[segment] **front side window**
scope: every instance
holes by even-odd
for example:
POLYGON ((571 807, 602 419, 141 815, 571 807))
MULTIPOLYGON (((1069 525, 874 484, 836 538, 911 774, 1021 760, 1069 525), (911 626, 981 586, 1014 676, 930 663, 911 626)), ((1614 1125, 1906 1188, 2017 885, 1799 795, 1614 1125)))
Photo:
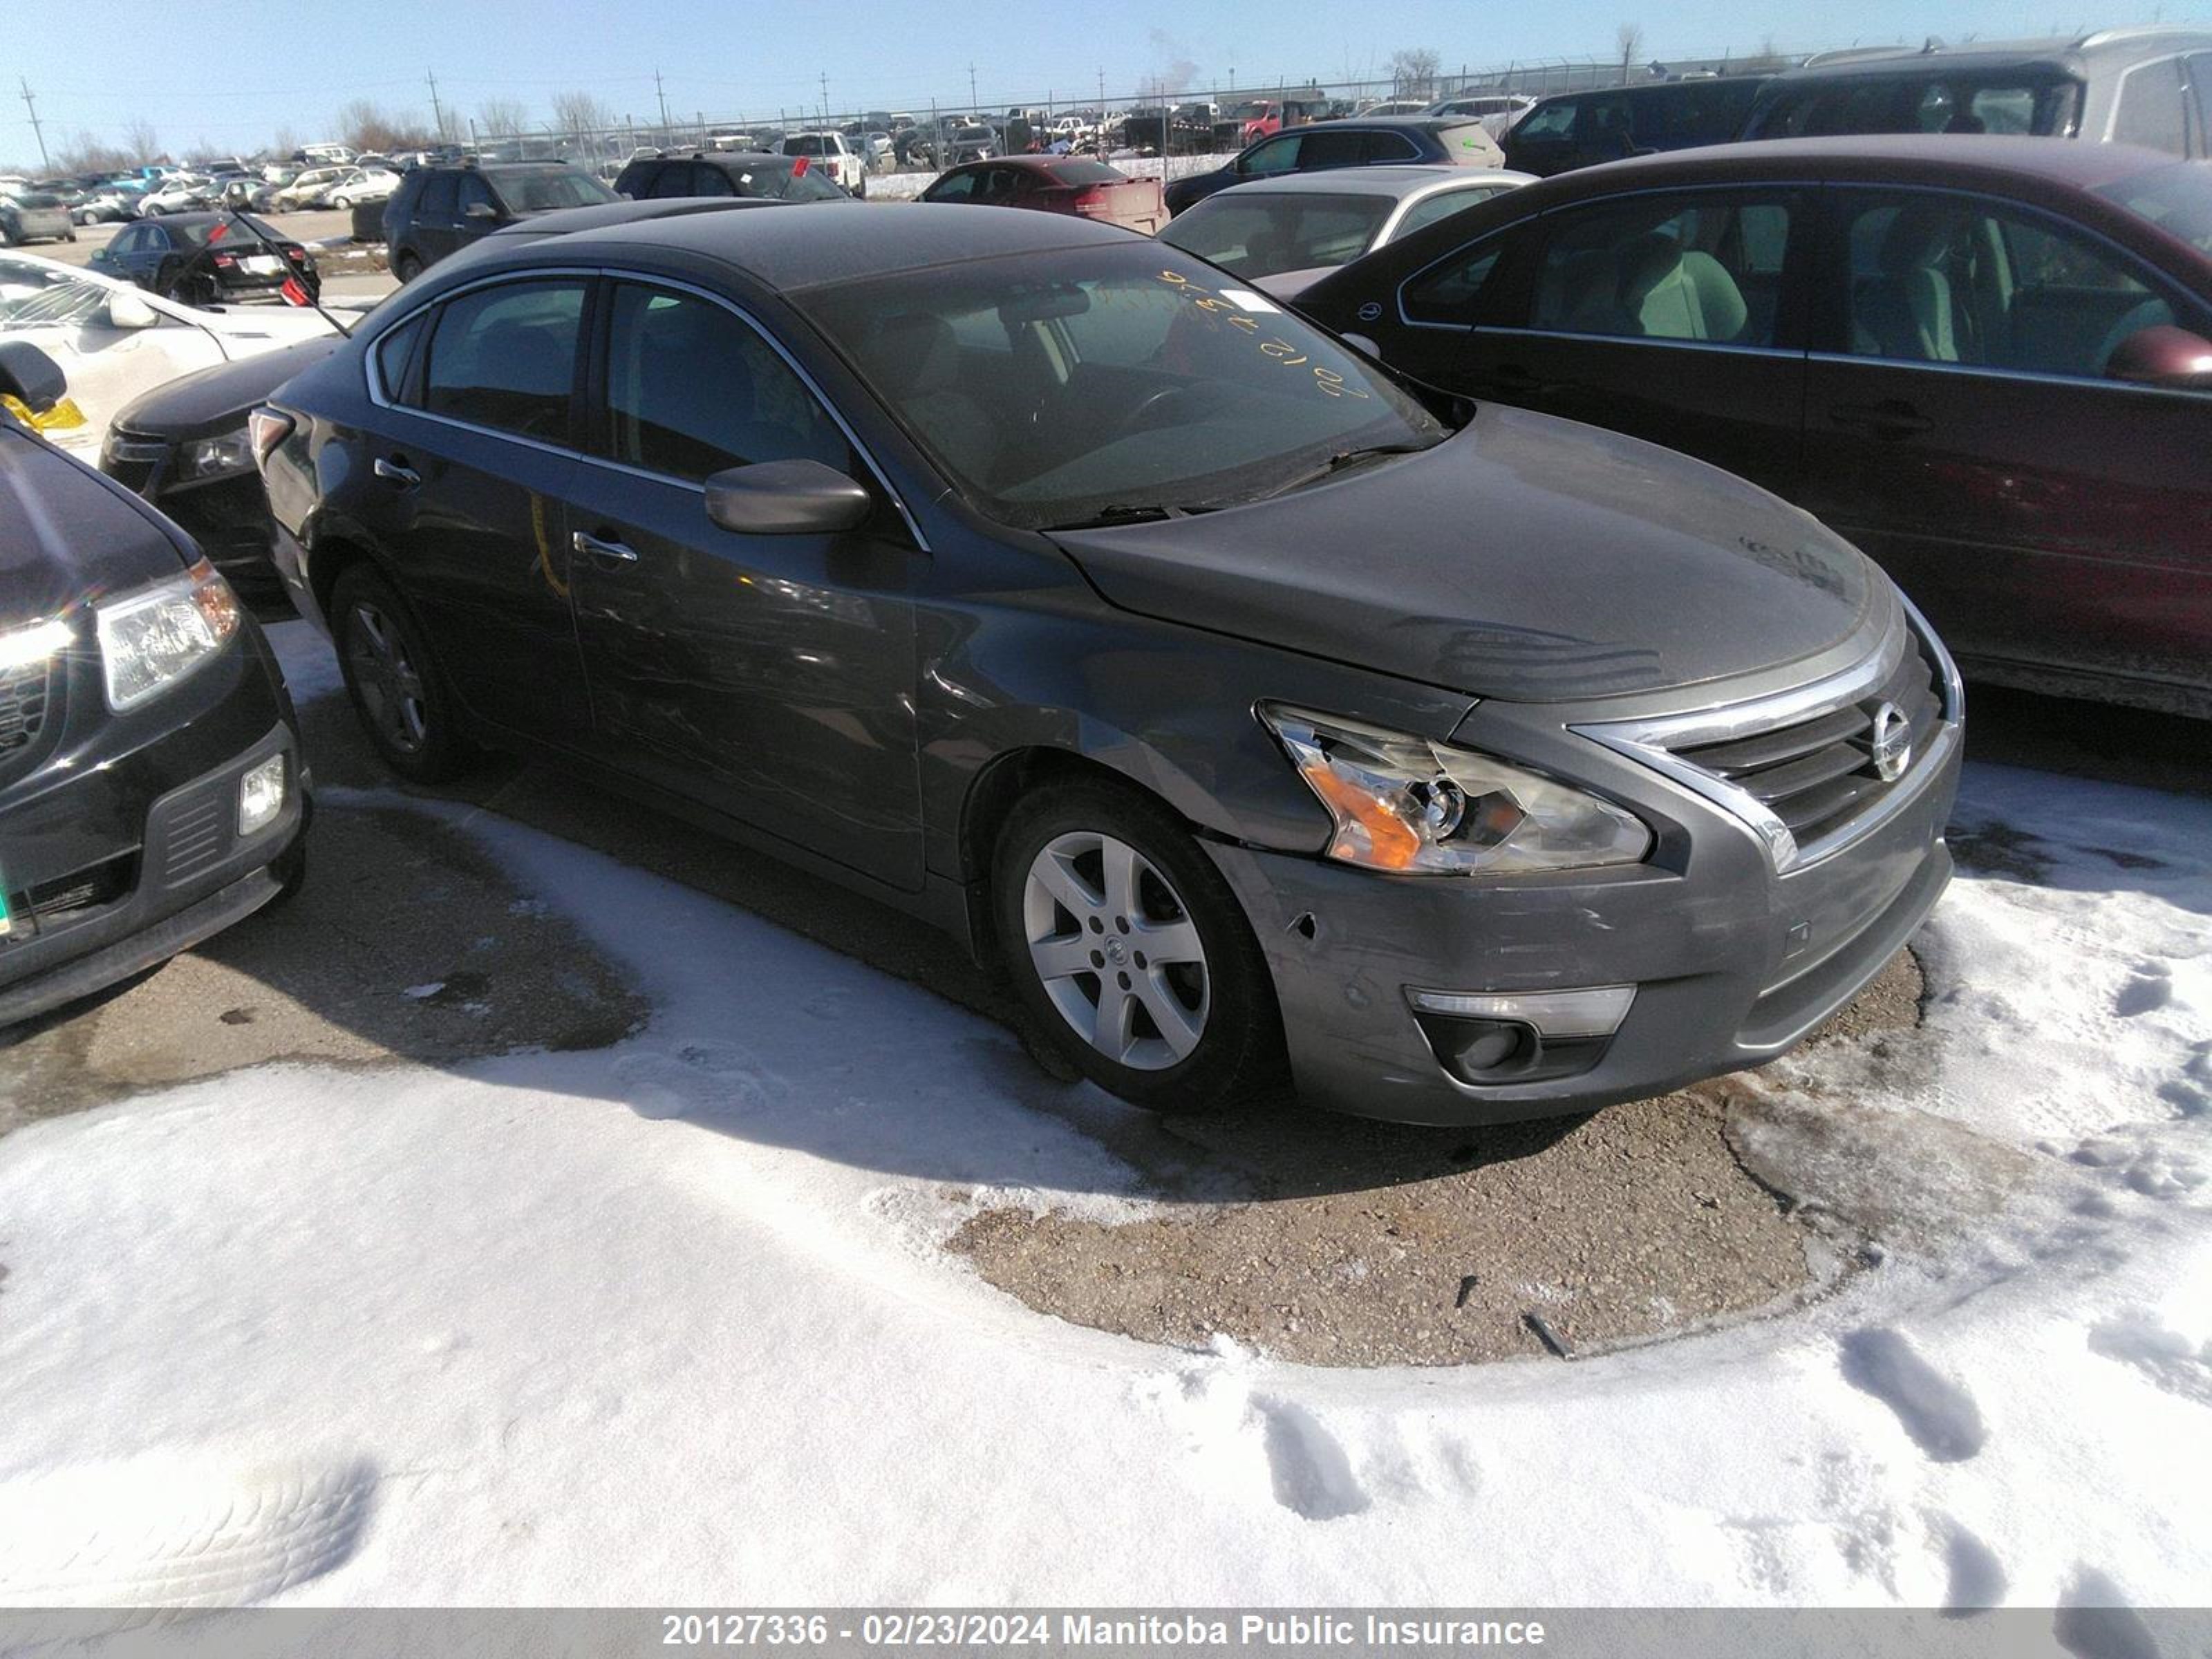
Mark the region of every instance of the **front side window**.
POLYGON ((1231 504, 1295 486, 1339 457, 1375 448, 1424 447, 1443 440, 1446 429, 1381 369, 1260 294, 1168 246, 1141 242, 1071 248, 824 287, 795 297, 887 408, 980 510, 1017 528, 1054 527, 1231 504), (966 343, 994 334, 1015 344, 1006 352, 978 350, 966 343))
POLYGON ((430 343, 422 406, 428 412, 517 434, 556 441, 566 440, 585 290, 583 283, 570 279, 507 283, 465 294, 447 303, 438 318, 430 343))
POLYGON ((1302 137, 1294 135, 1273 138, 1253 149, 1245 159, 1242 170, 1248 174, 1261 176, 1290 172, 1298 167, 1302 137))
POLYGON ((1785 200, 1729 193, 1703 192, 1692 197, 1647 196, 1560 214, 1551 230, 1536 276, 1531 326, 1567 333, 1765 347, 1775 345, 1781 278, 1791 215, 1785 200))
POLYGON ((1505 246, 1504 239, 1493 236, 1458 251, 1411 278, 1401 290, 1401 305, 1407 321, 1443 326, 1472 327, 1481 319, 1483 301, 1501 264, 1505 246))
POLYGON ((607 361, 610 458, 668 477, 697 482, 727 468, 768 461, 810 459, 848 473, 854 469, 849 442, 813 394, 755 329, 723 307, 701 297, 626 283, 613 290, 607 361))
POLYGON ((443 173, 434 175, 426 181, 420 197, 420 211, 426 216, 450 218, 459 211, 459 179, 455 174, 443 173))
POLYGON ((1573 134, 1579 104, 1575 100, 1560 100, 1535 108, 1514 131, 1516 141, 1544 140, 1565 140, 1573 134))
POLYGON ((645 194, 645 199, 672 199, 687 197, 694 193, 693 184, 694 167, 690 163, 667 163, 661 167, 645 194))
POLYGON ((1970 197, 1933 193, 1854 191, 1846 208, 1850 351, 1854 356, 2087 379, 2101 378, 2113 350, 2126 336, 2142 328, 2178 323, 2194 327, 2115 250, 2040 214, 1970 197))

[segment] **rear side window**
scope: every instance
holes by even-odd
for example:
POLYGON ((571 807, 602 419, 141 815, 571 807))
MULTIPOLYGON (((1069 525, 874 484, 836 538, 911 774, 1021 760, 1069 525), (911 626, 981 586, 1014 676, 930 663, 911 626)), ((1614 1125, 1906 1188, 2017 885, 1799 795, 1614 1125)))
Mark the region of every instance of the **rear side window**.
POLYGON ((1457 252, 1411 279, 1401 290, 1401 306, 1408 321, 1447 326, 1472 327, 1481 314, 1483 300, 1491 290, 1506 246, 1503 239, 1493 237, 1457 252))
POLYGON ((2112 135, 2114 141, 2185 155, 2188 153, 2186 93, 2179 58, 2138 67, 2124 77, 2112 135))
POLYGON ((1386 132, 1368 133, 1361 148, 1360 161, 1365 164, 1385 163, 1401 161, 1417 161, 1422 159, 1422 153, 1417 144, 1403 134, 1386 132))
POLYGON ((615 289, 607 359, 610 454, 613 460, 694 483, 724 469, 766 461, 811 459, 846 472, 854 469, 849 443, 811 391, 753 328, 721 306, 699 297, 626 283, 615 289))
POLYGON ((427 313, 421 313, 386 332, 374 348, 378 379, 386 397, 396 402, 411 404, 419 401, 412 378, 417 361, 417 349, 428 331, 427 313))
POLYGON ((1564 100, 1543 105, 1534 110, 1516 128, 1513 135, 1516 141, 1540 140, 1563 140, 1573 135, 1578 106, 1577 100, 1564 100))
POLYGON ((566 441, 585 290, 581 282, 562 280, 506 283, 461 295, 442 308, 430 344, 422 404, 425 411, 509 433, 554 441, 566 441))
POLYGON ((1322 126, 1304 134, 1296 164, 1298 171, 1313 171, 1363 164, 1368 158, 1369 146, 1376 136, 1366 132, 1333 131, 1322 126))

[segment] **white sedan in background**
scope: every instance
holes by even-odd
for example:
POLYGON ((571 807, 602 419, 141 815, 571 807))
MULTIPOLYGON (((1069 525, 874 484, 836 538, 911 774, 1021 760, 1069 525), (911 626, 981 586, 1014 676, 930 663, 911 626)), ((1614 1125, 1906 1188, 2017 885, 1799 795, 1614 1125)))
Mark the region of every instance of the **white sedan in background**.
POLYGON ((401 185, 400 174, 383 168, 353 168, 324 188, 315 204, 349 212, 356 204, 387 201, 401 185))
POLYGON ((312 310, 273 307, 194 307, 156 297, 127 283, 21 252, 0 251, 0 340, 24 340, 40 348, 62 368, 69 382, 66 404, 37 423, 49 439, 94 461, 112 416, 140 394, 188 372, 328 335, 331 325, 312 310))

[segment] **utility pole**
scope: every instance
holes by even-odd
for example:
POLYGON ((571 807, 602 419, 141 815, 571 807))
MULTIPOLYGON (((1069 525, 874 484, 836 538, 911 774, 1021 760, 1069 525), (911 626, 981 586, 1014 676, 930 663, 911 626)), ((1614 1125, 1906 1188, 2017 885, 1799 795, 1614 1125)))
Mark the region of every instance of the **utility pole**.
POLYGON ((659 105, 661 125, 665 132, 670 125, 666 99, 663 87, 661 72, 656 68, 653 76, 656 85, 656 92, 659 105))
POLYGON ((827 105, 826 71, 818 75, 817 78, 820 93, 820 109, 823 125, 827 128, 829 125, 827 105))
POLYGON ((972 113, 980 114, 980 106, 977 102, 975 72, 975 67, 972 60, 969 67, 971 93, 970 102, 972 113))
POLYGON ((439 140, 442 143, 449 136, 438 92, 434 73, 426 71, 426 78, 434 110, 434 121, 439 140))
POLYGON ((42 125, 36 113, 34 95, 27 84, 27 78, 23 76, 21 80, 21 95, 29 112, 29 123, 33 127, 40 154, 42 172, 51 172, 51 164, 43 139, 42 125))

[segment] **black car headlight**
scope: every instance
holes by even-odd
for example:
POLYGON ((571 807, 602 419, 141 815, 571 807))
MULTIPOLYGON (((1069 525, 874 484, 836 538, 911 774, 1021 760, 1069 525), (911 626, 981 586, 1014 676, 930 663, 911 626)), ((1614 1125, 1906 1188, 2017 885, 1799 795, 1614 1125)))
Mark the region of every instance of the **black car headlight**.
POLYGON ((1651 831, 1631 812, 1586 792, 1472 750, 1280 706, 1263 704, 1257 710, 1334 822, 1328 857, 1376 870, 1409 875, 1502 874, 1638 864, 1654 844, 1651 831))
POLYGON ((242 613, 236 597, 224 579, 204 559, 179 576, 97 605, 97 624, 109 707, 118 713, 132 708, 185 679, 217 655, 240 631, 242 613))
POLYGON ((196 483, 255 471, 255 458, 246 428, 193 441, 180 447, 173 478, 176 483, 196 483))

